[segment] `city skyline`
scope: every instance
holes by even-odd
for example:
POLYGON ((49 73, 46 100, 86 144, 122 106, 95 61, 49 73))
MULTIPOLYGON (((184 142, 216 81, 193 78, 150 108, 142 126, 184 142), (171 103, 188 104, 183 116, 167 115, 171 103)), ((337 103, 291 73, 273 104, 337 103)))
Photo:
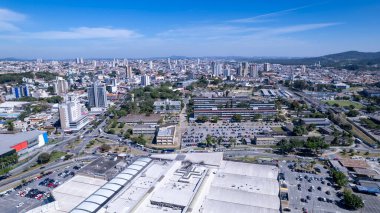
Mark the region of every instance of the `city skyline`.
POLYGON ((256 1, 219 1, 219 3, 194 1, 190 2, 162 2, 146 1, 126 3, 122 1, 105 2, 101 1, 84 1, 72 3, 65 1, 5 1, 0 4, 0 58, 11 57, 33 59, 37 58, 50 59, 60 59, 80 57, 89 58, 108 58, 167 57, 175 55, 193 57, 221 56, 272 57, 310 57, 352 50, 371 52, 380 51, 380 45, 377 41, 380 32, 375 23, 379 18, 380 3, 376 1, 325 1, 316 3, 312 1, 298 1, 286 2, 268 1, 264 2, 256 1))

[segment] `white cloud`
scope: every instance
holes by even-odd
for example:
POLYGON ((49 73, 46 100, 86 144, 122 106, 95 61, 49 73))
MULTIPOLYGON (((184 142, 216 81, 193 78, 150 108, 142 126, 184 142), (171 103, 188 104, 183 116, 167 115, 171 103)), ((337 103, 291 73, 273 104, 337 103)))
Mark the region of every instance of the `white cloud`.
POLYGON ((225 25, 210 25, 206 26, 199 26, 183 28, 173 29, 162 32, 156 35, 159 37, 164 38, 174 38, 178 37, 183 38, 183 37, 190 38, 195 38, 199 37, 206 38, 210 38, 230 36, 245 34, 259 31, 263 29, 263 28, 244 27, 240 27, 225 25))
POLYGON ((238 19, 229 20, 228 22, 237 23, 250 23, 267 22, 273 20, 267 18, 272 18, 276 16, 279 16, 287 14, 291 12, 305 8, 309 7, 312 5, 307 5, 305 6, 293 8, 288 9, 274 12, 258 15, 253 17, 238 19))
POLYGON ((67 31, 45 31, 41 32, 29 33, 28 37, 39 39, 49 39, 53 40, 68 39, 126 39, 130 38, 141 37, 141 35, 132 30, 124 29, 120 29, 104 27, 97 27, 93 28, 89 27, 81 27, 77 28, 73 28, 67 31))
POLYGON ((26 16, 20 13, 18 13, 8 9, 0 8, 0 31, 16 31, 20 29, 13 23, 18 22, 25 20, 26 16))

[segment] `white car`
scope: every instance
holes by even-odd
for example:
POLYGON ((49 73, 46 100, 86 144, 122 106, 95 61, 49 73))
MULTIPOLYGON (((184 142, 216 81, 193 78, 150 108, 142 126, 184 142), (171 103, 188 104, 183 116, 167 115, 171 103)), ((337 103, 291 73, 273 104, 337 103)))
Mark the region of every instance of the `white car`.
POLYGON ((20 203, 15 207, 18 208, 24 205, 24 203, 22 202, 20 203))

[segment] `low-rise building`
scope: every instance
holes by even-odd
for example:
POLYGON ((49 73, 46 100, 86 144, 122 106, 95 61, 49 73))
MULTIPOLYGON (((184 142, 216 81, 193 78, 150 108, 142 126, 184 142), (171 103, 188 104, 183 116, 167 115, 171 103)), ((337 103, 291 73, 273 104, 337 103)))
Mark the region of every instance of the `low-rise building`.
POLYGON ((154 135, 156 132, 157 127, 158 126, 154 125, 140 124, 142 125, 137 125, 132 128, 132 131, 134 135, 145 134, 150 135, 154 135))
POLYGON ((142 114, 127 114, 129 115, 119 118, 118 121, 120 123, 124 123, 132 125, 142 124, 153 125, 157 125, 160 121, 162 119, 161 115, 157 114, 146 115, 142 114))
POLYGON ((255 139, 254 137, 255 143, 257 145, 273 145, 277 144, 277 140, 272 136, 264 135, 255 135, 255 139))
POLYGON ((306 125, 315 125, 316 127, 320 127, 327 126, 331 125, 331 121, 329 119, 325 118, 301 118, 302 122, 306 125))
POLYGON ((176 127, 174 126, 169 126, 167 127, 160 127, 157 133, 156 139, 156 143, 158 144, 165 145, 170 145, 174 144, 174 140, 176 131, 176 127))
POLYGON ((154 104, 154 112, 157 113, 179 113, 181 109, 181 101, 175 101, 167 99, 166 100, 160 101, 155 101, 154 104))

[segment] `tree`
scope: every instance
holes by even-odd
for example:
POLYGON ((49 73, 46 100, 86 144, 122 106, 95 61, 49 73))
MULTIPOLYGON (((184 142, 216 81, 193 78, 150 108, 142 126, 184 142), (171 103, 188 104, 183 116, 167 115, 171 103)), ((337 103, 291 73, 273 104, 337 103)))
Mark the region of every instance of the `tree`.
POLYGON ((306 126, 297 125, 299 126, 295 126, 293 129, 293 133, 297 136, 301 136, 307 133, 307 131, 305 127, 306 126))
POLYGON ((212 136, 208 134, 206 137, 206 146, 209 147, 215 144, 215 138, 212 136))
POLYGON ((234 122, 241 122, 242 120, 242 116, 239 114, 235 114, 233 115, 231 120, 234 122))
POLYGON ((103 152, 108 152, 111 148, 111 146, 107 144, 102 144, 99 148, 100 152, 105 153, 103 152))
POLYGON ((350 111, 345 114, 349 117, 355 117, 359 115, 359 112, 356 110, 350 109, 352 110, 348 110, 350 111))
POLYGON ((351 190, 347 189, 345 189, 343 193, 343 202, 346 207, 351 210, 356 210, 364 207, 364 203, 361 198, 357 195, 353 194, 351 190))
POLYGON ((335 183, 340 187, 346 186, 348 182, 348 180, 346 176, 343 172, 336 170, 332 170, 332 177, 335 183))
POLYGON ((262 119, 262 115, 260 114, 255 114, 251 119, 251 121, 257 121, 261 119, 262 119))
POLYGON ((196 122, 203 123, 204 123, 208 121, 208 117, 206 116, 198 116, 196 120, 196 122))
POLYGON ((217 116, 213 116, 212 118, 211 116, 210 122, 213 123, 217 123, 219 119, 219 117, 217 116))
POLYGON ((48 162, 49 162, 50 158, 50 154, 45 152, 43 153, 42 153, 38 156, 37 161, 38 164, 44 164, 48 162))
POLYGON ((8 121, 7 124, 7 130, 10 131, 14 131, 14 125, 12 121, 8 121))

